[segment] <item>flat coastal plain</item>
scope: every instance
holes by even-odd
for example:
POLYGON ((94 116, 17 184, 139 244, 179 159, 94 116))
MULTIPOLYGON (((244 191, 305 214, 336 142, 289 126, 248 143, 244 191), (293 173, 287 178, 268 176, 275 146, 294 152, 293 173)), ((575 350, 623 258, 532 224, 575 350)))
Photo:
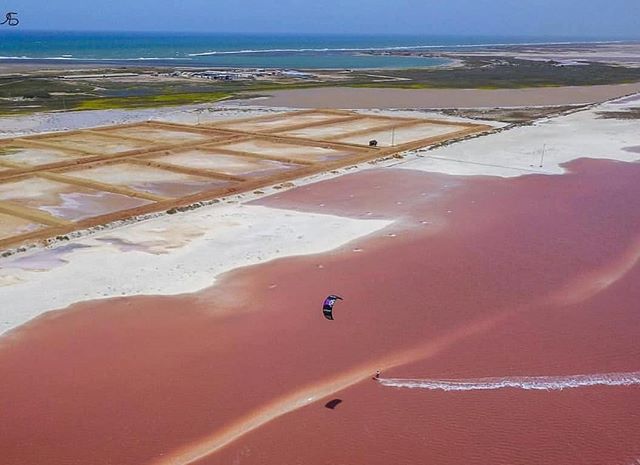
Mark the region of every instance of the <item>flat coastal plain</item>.
MULTIPOLYGON (((2 189, 2 232, 32 231, 40 221, 69 220, 120 203, 94 190, 147 202, 162 202, 164 197, 191 195, 212 181, 243 183, 252 169, 267 176, 320 163, 321 169, 249 190, 220 192, 215 203, 111 225, 0 258, 0 376, 0 447, 3 465, 66 465, 70 463, 140 465, 305 463, 436 464, 634 464, 640 456, 640 373, 640 287, 640 134, 637 121, 640 95, 627 88, 620 98, 568 102, 590 105, 522 124, 467 119, 423 111, 360 111, 286 113, 284 109, 220 105, 216 111, 200 111, 199 125, 190 109, 127 128, 93 128, 85 132, 121 158, 60 165, 62 160, 92 157, 91 148, 64 132, 24 138, 8 133, 0 176, 22 183, 23 189, 2 189), (328 294, 340 294, 333 321, 324 319, 320 306, 328 294), (437 139, 462 128, 475 128, 456 142, 437 139), (126 153, 151 138, 156 145, 150 153, 126 153), (29 174, 24 159, 47 167, 29 174), (379 140, 379 150, 368 147, 370 139, 379 140), (123 162, 131 169, 112 170, 123 162), (372 149, 388 156, 368 156, 372 149)), ((70 122, 78 116, 13 118, 11 131, 70 122)))

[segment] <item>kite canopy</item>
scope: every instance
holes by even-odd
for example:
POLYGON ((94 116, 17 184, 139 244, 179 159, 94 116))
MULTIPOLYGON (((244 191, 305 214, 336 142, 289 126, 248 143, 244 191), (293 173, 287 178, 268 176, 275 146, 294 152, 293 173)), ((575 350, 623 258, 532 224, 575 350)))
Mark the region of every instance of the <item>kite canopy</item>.
POLYGON ((343 300, 340 296, 334 295, 330 295, 324 300, 323 307, 323 313, 325 317, 326 318, 330 320, 334 320, 332 312, 333 312, 333 308, 337 300, 343 300))

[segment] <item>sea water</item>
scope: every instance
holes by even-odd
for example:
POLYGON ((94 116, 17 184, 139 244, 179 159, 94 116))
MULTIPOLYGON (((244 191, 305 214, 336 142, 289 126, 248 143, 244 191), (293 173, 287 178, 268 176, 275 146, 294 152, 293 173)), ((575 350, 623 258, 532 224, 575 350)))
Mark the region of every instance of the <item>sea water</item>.
MULTIPOLYGON (((0 61, 43 62, 81 62, 113 64, 138 64, 205 67, 239 67, 325 69, 406 68, 439 66, 449 61, 442 58, 406 57, 384 54, 404 50, 439 50, 471 48, 484 45, 565 42, 569 39, 535 38, 441 36, 289 34, 220 34, 170 33, 25 31, 16 28, 0 30, 0 61), (371 51, 383 52, 372 56, 371 51)), ((579 37, 569 42, 580 42, 579 37)))

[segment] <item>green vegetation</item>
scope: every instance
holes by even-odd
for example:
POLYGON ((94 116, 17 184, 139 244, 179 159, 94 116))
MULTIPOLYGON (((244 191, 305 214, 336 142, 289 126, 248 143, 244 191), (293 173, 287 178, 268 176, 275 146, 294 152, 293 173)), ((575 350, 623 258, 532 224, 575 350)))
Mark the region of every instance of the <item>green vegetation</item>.
POLYGON ((85 82, 69 82, 36 75, 28 75, 30 76, 0 77, 0 114, 11 114, 50 110, 64 110, 73 106, 73 102, 95 94, 94 86, 85 82))
POLYGON ((18 150, 14 148, 10 147, 9 147, 4 146, 0 147, 0 157, 11 155, 17 152, 18 150))
MULTIPOLYGON (((106 74, 110 73, 135 72, 141 74, 137 77, 124 80, 114 79, 61 79, 56 71, 36 72, 25 75, 0 77, 0 115, 11 115, 40 111, 90 110, 126 108, 145 108, 159 106, 183 105, 214 102, 232 96, 242 97, 243 92, 266 92, 272 90, 311 87, 323 83, 299 82, 231 81, 223 82, 183 79, 169 81, 151 78, 154 74, 172 71, 167 69, 138 68, 134 69, 108 69, 100 70, 106 74)), ((69 72, 63 72, 65 76, 69 77, 69 72)))
POLYGON ((539 87, 577 86, 627 83, 640 81, 640 68, 630 68, 600 63, 592 63, 576 66, 561 65, 552 61, 532 61, 501 57, 487 58, 466 57, 464 67, 454 68, 433 68, 398 70, 384 70, 368 72, 370 76, 389 76, 409 80, 399 81, 371 82, 351 84, 357 87, 376 87, 418 89, 439 88, 512 89, 539 87))
POLYGON ((160 106, 167 106, 191 104, 205 103, 218 101, 230 97, 232 94, 224 92, 202 92, 200 93, 183 93, 125 97, 108 97, 85 100, 79 103, 74 109, 83 110, 94 110, 124 108, 144 108, 160 106))

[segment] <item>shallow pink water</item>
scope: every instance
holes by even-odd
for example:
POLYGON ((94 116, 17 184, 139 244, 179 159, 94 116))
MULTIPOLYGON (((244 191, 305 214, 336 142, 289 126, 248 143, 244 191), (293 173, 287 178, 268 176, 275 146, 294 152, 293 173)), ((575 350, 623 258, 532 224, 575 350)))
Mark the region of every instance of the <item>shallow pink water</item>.
MULTIPOLYGON (((384 371, 383 376, 418 378, 580 374, 638 370, 640 357, 639 268, 634 259, 640 231, 640 164, 584 160, 569 165, 573 173, 561 176, 530 176, 516 179, 460 178, 389 169, 363 172, 281 193, 260 204, 361 217, 404 218, 386 230, 328 254, 284 259, 229 273, 217 287, 193 295, 117 299, 80 304, 68 311, 48 314, 4 339, 0 347, 0 409, 0 448, 6 465, 87 463, 120 465, 149 463, 232 424, 244 415, 263 411, 274 399, 365 365, 372 365, 394 353, 419 347, 413 362, 384 371), (328 292, 344 295, 333 322, 323 320, 319 306, 328 292), (608 287, 592 287, 603 280, 612 281, 608 287), (433 341, 439 341, 438 350, 428 349, 433 341)), ((507 390, 458 393, 388 388, 368 380, 264 425, 199 462, 204 464, 253 463, 305 463, 573 464, 632 463, 640 454, 640 387, 593 387, 550 392, 507 390), (332 397, 344 400, 333 410, 323 407, 332 397)))

